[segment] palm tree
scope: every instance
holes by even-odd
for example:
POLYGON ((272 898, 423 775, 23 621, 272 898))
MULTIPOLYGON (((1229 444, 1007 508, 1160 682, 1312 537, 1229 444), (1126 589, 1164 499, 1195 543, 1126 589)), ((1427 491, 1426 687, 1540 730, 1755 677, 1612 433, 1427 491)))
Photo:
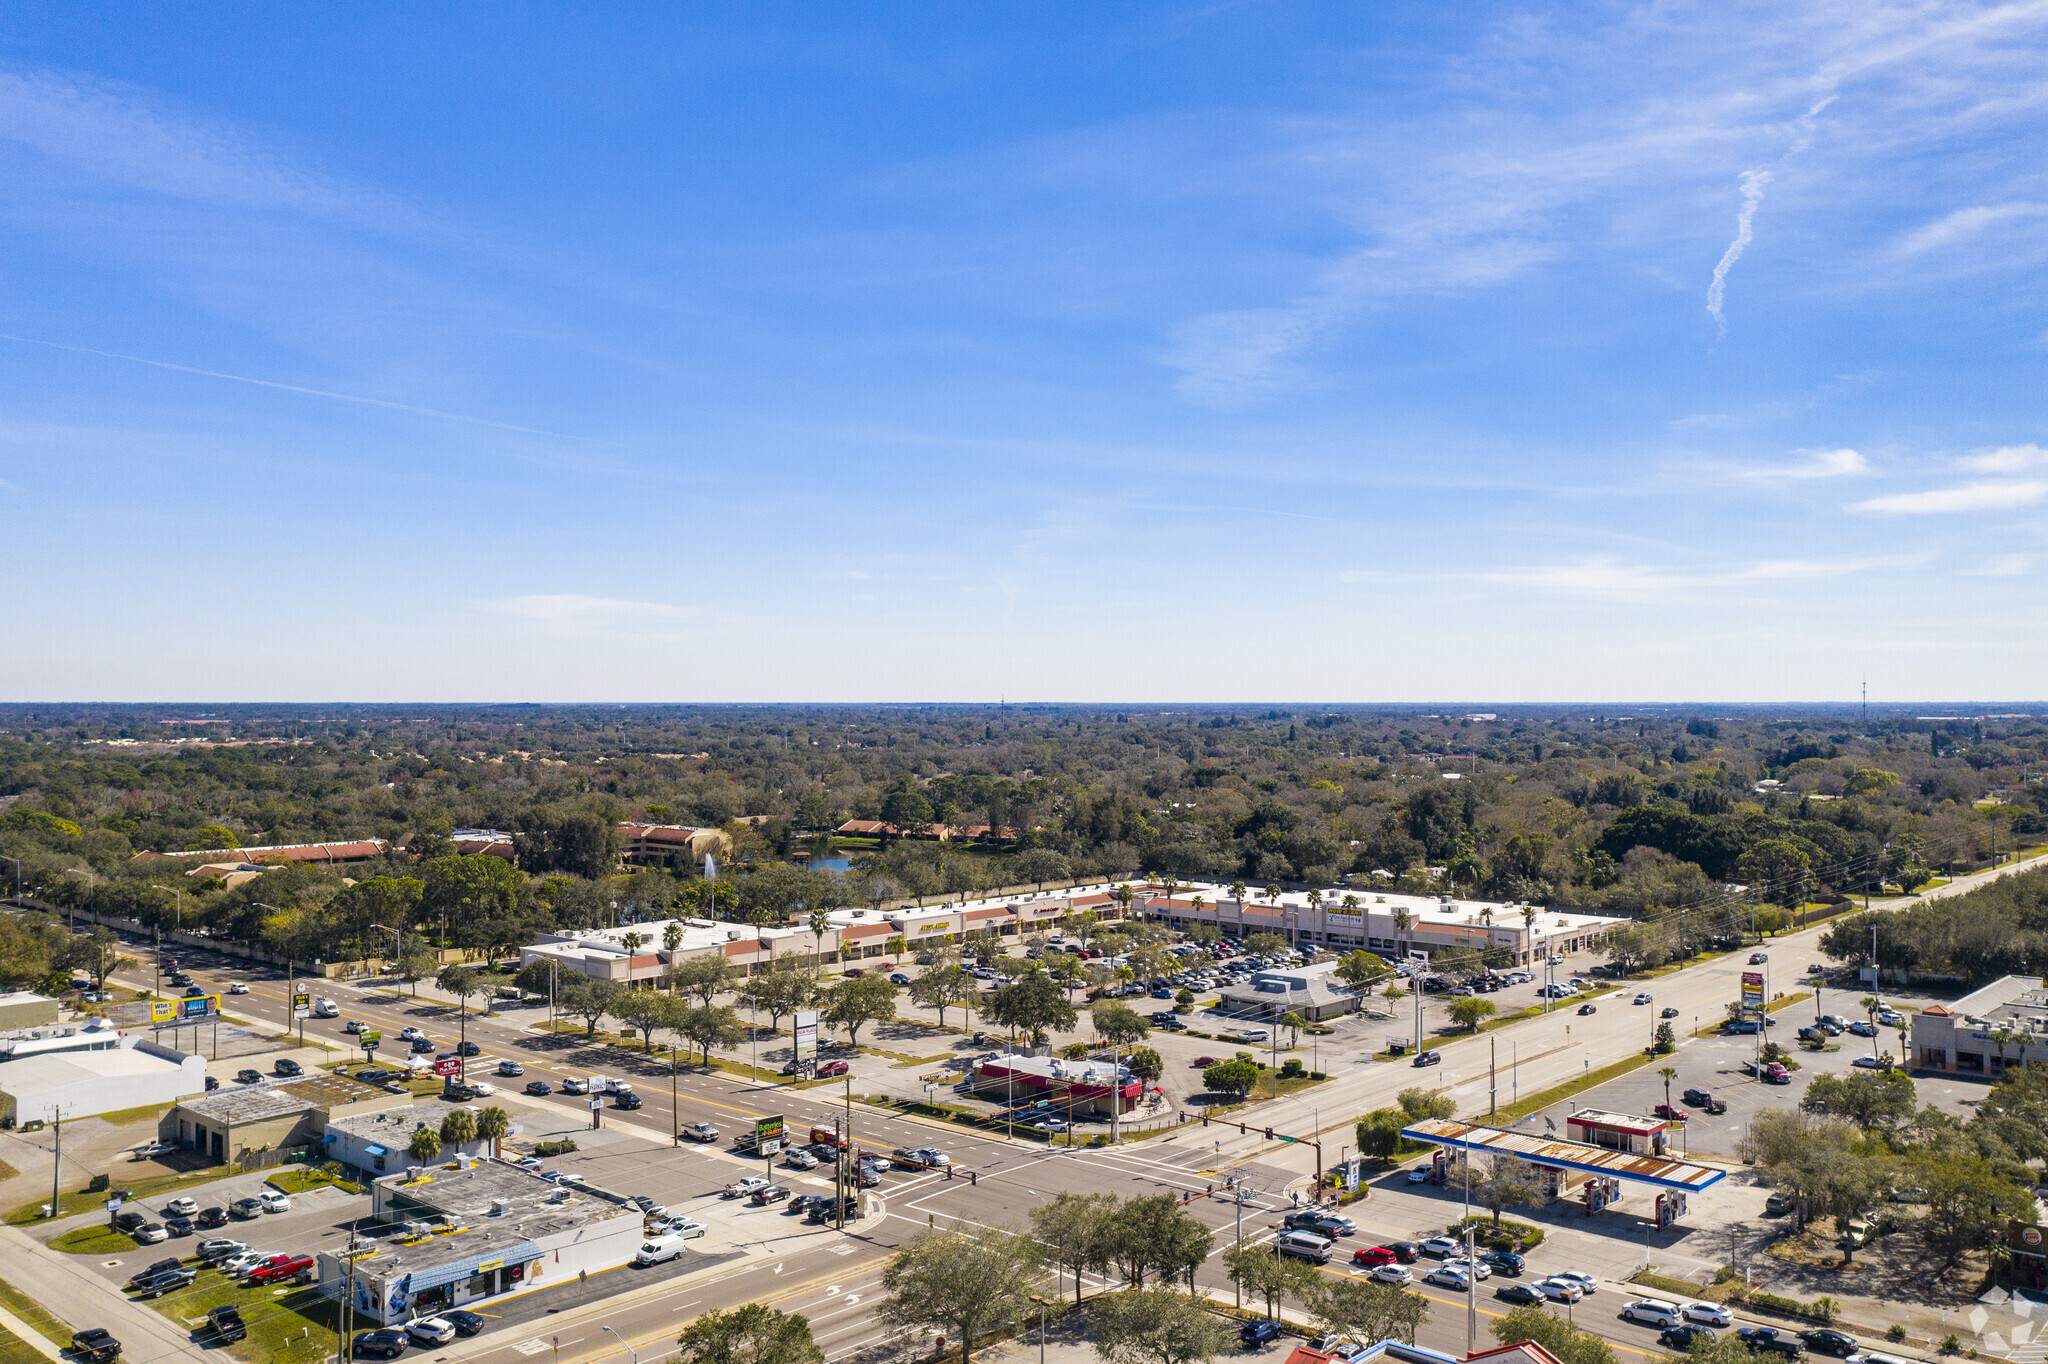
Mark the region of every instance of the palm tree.
POLYGON ((1678 1073, 1674 1067, 1664 1066, 1659 1069, 1658 1074, 1664 1083, 1665 1101, 1666 1108, 1670 1108, 1671 1086, 1678 1073))
POLYGON ((1289 1011, 1279 1021, 1281 1026, 1286 1027, 1290 1033, 1290 1047, 1297 1045, 1299 1032, 1306 1025, 1306 1021, 1297 1012, 1289 1011))
POLYGON ((496 1154, 496 1144, 509 1133, 509 1117, 503 1108, 491 1106, 483 1109, 476 1117, 476 1137, 493 1142, 492 1153, 496 1154))
POLYGON ((814 954, 815 972, 822 975, 822 938, 831 928, 829 913, 824 907, 813 908, 809 918, 809 928, 814 938, 814 954))
POLYGON ((1522 915, 1526 934, 1528 938, 1530 965, 1534 965, 1535 943, 1533 930, 1539 912, 1533 904, 1523 906, 1522 915))
POLYGON ((1206 900, 1204 896, 1198 894, 1192 897, 1192 907, 1197 921, 1199 921, 1199 917, 1206 904, 1206 900))
MULTIPOLYGON (((1404 906, 1396 909, 1392 917, 1392 922, 1397 935, 1397 942, 1410 932, 1415 922, 1414 915, 1404 906)), ((1403 965, 1407 963, 1409 952, 1408 947, 1403 947, 1402 952, 1403 965)))
POLYGON ((683 940, 683 930, 679 923, 671 922, 665 930, 663 937, 663 947, 672 954, 678 950, 683 940))
POLYGON ((1859 1007, 1863 1008, 1870 1023, 1872 1031, 1873 1060, 1878 1056, 1876 1017, 1881 1006, 1879 1000, 1873 996, 1866 996, 1859 1001, 1859 1007))
POLYGON ((1177 877, 1169 873, 1162 876, 1159 882, 1169 902, 1178 888, 1179 883, 1177 877))
POLYGON ((629 956, 636 954, 639 948, 648 942, 647 936, 636 931, 630 931, 622 936, 621 941, 629 956))
POLYGON ((416 1129, 407 1148, 408 1156, 415 1161, 424 1162, 434 1160, 440 1153, 442 1145, 438 1132, 431 1127, 423 1125, 416 1129))

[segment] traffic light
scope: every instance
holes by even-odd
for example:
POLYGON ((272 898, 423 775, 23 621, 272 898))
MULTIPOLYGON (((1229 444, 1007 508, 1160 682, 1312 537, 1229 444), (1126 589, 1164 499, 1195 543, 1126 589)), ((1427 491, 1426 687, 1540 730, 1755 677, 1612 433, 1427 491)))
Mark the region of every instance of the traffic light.
POLYGON ((1205 1127, 1209 1125, 1209 1115, 1205 1112, 1201 1118, 1202 1125, 1205 1127))
POLYGON ((969 1170, 970 1185, 972 1186, 978 1183, 978 1171, 969 1170))
POLYGON ((1248 1131, 1246 1123, 1241 1122, 1237 1124, 1241 1134, 1245 1134, 1248 1131))
POLYGON ((1264 1138, 1269 1141, 1273 1139, 1274 1133, 1271 1127, 1264 1128, 1264 1138))

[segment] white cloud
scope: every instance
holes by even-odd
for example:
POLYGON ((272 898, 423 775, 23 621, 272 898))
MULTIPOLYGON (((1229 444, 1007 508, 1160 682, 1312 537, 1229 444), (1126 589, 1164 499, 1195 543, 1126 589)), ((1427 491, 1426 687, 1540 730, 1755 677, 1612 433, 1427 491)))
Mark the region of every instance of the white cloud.
POLYGON ((1804 458, 1798 463, 1775 466, 1747 467, 1737 471, 1739 477, 1755 481, 1804 481, 1866 475, 1871 472, 1867 460, 1859 451, 1847 447, 1829 450, 1798 450, 1791 452, 1804 458))
POLYGON ((0 137, 98 177, 138 189, 189 200, 295 212, 383 227, 419 225, 415 214, 386 195, 299 168, 242 131, 177 111, 160 99, 134 87, 46 69, 0 71, 0 137))
POLYGON ((2003 577, 2020 576, 2029 572, 2033 563, 2033 557, 2025 554, 2010 554, 1983 561, 1979 566, 1963 571, 1969 576, 2003 577))
POLYGON ((2033 444, 1978 450, 1958 461, 1963 466, 1980 472, 2006 474, 2018 473, 2048 464, 2048 449, 2033 444))
POLYGON ((1956 210, 1906 235, 1895 248, 1895 254, 1902 257, 1914 256, 1960 244, 1999 226, 2048 214, 2048 205, 2032 203, 2008 203, 1999 205, 1979 206, 1956 210))
POLYGON ((489 600, 480 604, 488 611, 522 621, 549 635, 580 640, 644 641, 675 640, 689 636, 689 625, 704 618, 704 608, 662 603, 565 593, 527 595, 489 600))
POLYGON ((2013 480, 1976 482, 1956 487, 1885 496, 1849 504, 1850 511, 1896 514, 1938 514, 1983 510, 1995 510, 2030 505, 2048 497, 2048 482, 2013 480))
POLYGON ((1479 575, 1486 582, 1575 595, 1621 598, 1664 598, 1722 591, 1747 585, 1840 577, 1878 566, 1881 561, 1766 560, 1742 566, 1715 570, 1680 571, 1629 562, 1610 556, 1594 556, 1561 564, 1533 565, 1479 575))

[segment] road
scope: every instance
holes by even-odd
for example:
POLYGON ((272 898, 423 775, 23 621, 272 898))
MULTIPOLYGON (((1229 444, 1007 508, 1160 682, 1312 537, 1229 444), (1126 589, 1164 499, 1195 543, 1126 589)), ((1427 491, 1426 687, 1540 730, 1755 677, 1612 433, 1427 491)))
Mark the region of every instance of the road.
MULTIPOLYGON (((1219 1257, 1237 1233, 1239 1209, 1208 1192, 1233 1172, 1258 1192, 1243 1214, 1246 1237, 1265 1240, 1314 1168, 1311 1148, 1262 1140, 1265 1124, 1299 1136, 1324 1135, 1333 1159, 1358 1112, 1393 1102, 1399 1090, 1418 1083, 1449 1091, 1467 1113, 1480 1113, 1641 1052, 1662 1007, 1678 1007, 1683 1032, 1718 1019, 1750 965, 1740 952, 1673 972, 1648 984, 1655 1006, 1631 1006, 1626 988, 1582 1015, 1572 1006, 1477 1038, 1440 1045, 1444 1063, 1424 1069, 1372 1060, 1364 1052, 1327 1061, 1331 1082, 1246 1111, 1258 1124, 1251 1134, 1197 1125, 1115 1150, 1067 1150, 900 1118, 847 1102, 855 1084, 798 1090, 717 1072, 675 1074, 657 1060, 534 1030, 546 1010, 529 1006, 463 1018, 445 1001, 323 982, 313 986, 340 1004, 340 1018, 306 1020, 304 1036, 358 1055, 341 1023, 356 1018, 394 1038, 405 1025, 424 1028, 446 1052, 464 1029, 484 1054, 469 1061, 474 1076, 509 1058, 550 1083, 595 1072, 630 1075, 647 1105, 633 1114, 606 1109, 603 1121, 643 1135, 647 1169, 679 1162, 702 1177, 760 1167, 721 1148, 663 1149, 678 1124, 705 1120, 725 1130, 776 1113, 796 1127, 850 1120, 856 1139, 884 1150, 900 1145, 941 1144, 955 1160, 956 1177, 896 1174, 885 1180, 874 1215, 842 1232, 778 1225, 742 1244, 748 1258, 642 1288, 626 1272, 596 1300, 531 1319, 510 1311, 501 1326, 436 1357, 510 1361, 514 1355, 590 1361, 619 1356, 622 1342, 658 1360, 682 1323, 702 1310, 758 1300, 805 1314, 834 1364, 879 1345, 891 1334, 872 1315, 888 1252, 918 1230, 962 1224, 1027 1225, 1029 1208, 1060 1191, 1182 1194, 1191 1213, 1218 1230, 1217 1249, 1196 1279, 1205 1289, 1228 1297, 1219 1257)), ((210 989, 245 982, 249 993, 225 999, 232 1010, 282 1034, 291 1014, 284 976, 267 968, 218 959, 189 968, 210 989)), ((1576 1322, 1607 1337, 1630 1357, 1660 1356, 1653 1331, 1612 1319, 1629 1295, 1616 1283, 1575 1310, 1576 1322)), ((1823 926, 1766 942, 1771 992, 1803 989, 1823 926)), ((1426 1286, 1436 1312, 1419 1343, 1455 1353, 1466 1348, 1465 1296, 1426 1286)), ((1408 1235, 1407 1227, 1374 1225, 1374 1199, 1352 1207, 1361 1229, 1343 1249, 1408 1235)), ((585 1099, 557 1094, 535 1100, 566 1122, 587 1122, 585 1099)), ((1962 893, 2015 868, 2008 865, 1930 892, 1935 898, 1962 893)), ((1501 1312, 1485 1284, 1474 1317, 1482 1347, 1486 1323, 1501 1312)), ((1540 1251, 1532 1259, 1532 1275, 1573 1267, 1540 1251)), ((152 971, 119 977, 138 989, 155 985, 152 971)))

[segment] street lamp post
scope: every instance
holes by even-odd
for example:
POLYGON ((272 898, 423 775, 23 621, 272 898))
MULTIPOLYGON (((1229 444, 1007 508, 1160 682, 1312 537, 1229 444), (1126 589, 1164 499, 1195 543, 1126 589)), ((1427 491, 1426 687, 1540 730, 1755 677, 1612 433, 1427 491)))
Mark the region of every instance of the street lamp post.
POLYGON ((637 1349, 613 1328, 608 1325, 600 1324, 600 1329, 613 1335, 628 1352, 633 1364, 637 1364, 637 1349))

